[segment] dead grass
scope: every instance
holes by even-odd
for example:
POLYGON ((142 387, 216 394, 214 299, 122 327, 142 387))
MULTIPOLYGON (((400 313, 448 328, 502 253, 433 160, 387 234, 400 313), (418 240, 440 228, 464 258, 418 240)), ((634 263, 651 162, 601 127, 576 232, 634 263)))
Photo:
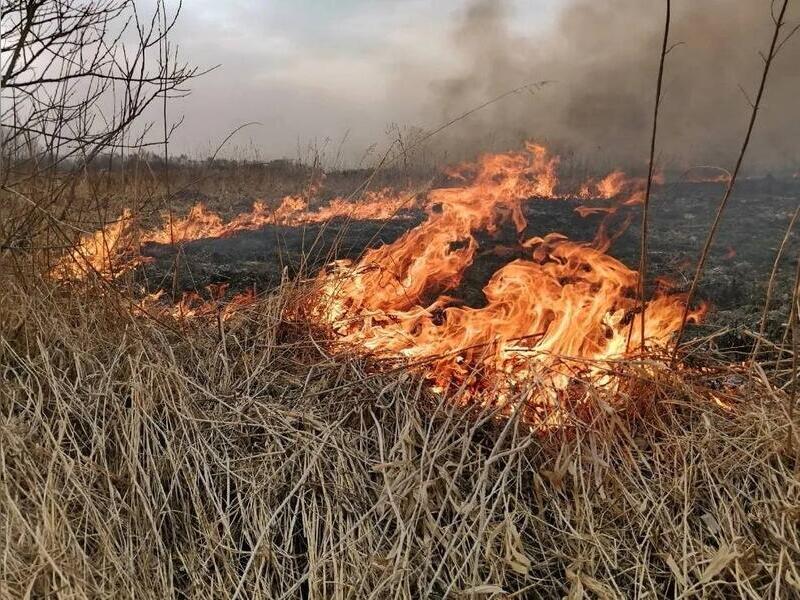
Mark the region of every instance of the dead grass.
POLYGON ((40 284, 24 290, 7 283, 0 299, 0 596, 46 598, 306 598, 697 597, 787 598, 800 596, 800 488, 797 451, 786 455, 787 416, 784 393, 755 380, 743 386, 751 397, 728 411, 693 395, 690 387, 653 381, 635 410, 604 408, 572 429, 535 437, 516 421, 438 401, 410 372, 377 373, 360 359, 332 359, 316 333, 281 319, 293 290, 269 297, 224 326, 211 322, 170 328, 128 314, 123 305, 98 290, 60 292, 40 284))

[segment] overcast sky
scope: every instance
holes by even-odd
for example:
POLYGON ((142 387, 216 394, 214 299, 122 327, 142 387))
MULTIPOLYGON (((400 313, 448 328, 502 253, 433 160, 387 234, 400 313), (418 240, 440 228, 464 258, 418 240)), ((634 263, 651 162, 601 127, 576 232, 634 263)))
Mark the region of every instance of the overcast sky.
MULTIPOLYGON (((429 114, 430 86, 457 76, 466 68, 452 49, 452 34, 467 8, 468 0, 304 0, 186 0, 172 41, 180 46, 182 56, 202 67, 220 64, 218 69, 193 82, 191 96, 172 105, 172 115, 185 115, 185 122, 174 138, 173 151, 203 155, 242 122, 257 121, 261 124, 246 129, 232 140, 228 151, 237 151, 253 143, 265 158, 297 155, 297 146, 330 138, 329 146, 336 146, 347 134, 346 151, 352 159, 373 143, 386 143, 386 127, 391 123, 432 127, 435 116, 429 114)), ((557 11, 559 0, 522 0, 508 3, 514 15, 511 25, 527 37, 549 27, 557 11)))
MULTIPOLYGON (((342 142, 346 164, 358 164, 371 144, 385 149, 391 138, 386 129, 392 124, 430 129, 506 91, 534 81, 556 80, 538 93, 516 95, 484 109, 436 137, 436 160, 459 160, 457 154, 519 147, 521 139, 532 138, 615 164, 639 164, 647 154, 654 82, 663 31, 664 2, 636 0, 186 0, 171 42, 179 46, 183 58, 202 68, 220 64, 219 68, 193 82, 191 95, 170 106, 171 119, 186 118, 172 141, 172 152, 204 158, 235 128, 251 120, 260 123, 238 133, 227 146, 227 155, 246 158, 308 157, 307 146, 314 142, 325 151, 328 167, 342 142)), ((658 151, 667 163, 730 165, 751 109, 744 93, 754 95, 763 66, 758 52, 767 50, 773 27, 767 0, 684 0, 674 2, 669 42, 678 44, 666 63, 658 151)), ((800 167, 800 123, 796 110, 800 84, 800 45, 798 37, 785 46, 772 70, 747 164, 771 167, 800 167)), ((787 31, 800 22, 800 6, 789 10, 787 31)))

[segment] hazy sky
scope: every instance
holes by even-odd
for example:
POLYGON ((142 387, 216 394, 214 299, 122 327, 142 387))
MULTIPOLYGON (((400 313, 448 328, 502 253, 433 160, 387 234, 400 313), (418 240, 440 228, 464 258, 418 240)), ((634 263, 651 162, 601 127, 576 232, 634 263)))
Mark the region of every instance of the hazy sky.
MULTIPOLYGON (((231 152, 254 143, 266 157, 297 155, 297 146, 330 138, 333 149, 347 133, 346 152, 353 161, 372 143, 386 143, 386 127, 391 123, 431 127, 438 116, 429 114, 430 85, 456 77, 468 68, 452 49, 451 35, 469 5, 466 0, 304 0, 185 0, 173 41, 180 46, 182 56, 201 66, 221 65, 217 70, 193 82, 191 96, 172 105, 171 113, 185 116, 184 124, 174 138, 173 150, 203 155, 238 125, 253 120, 261 123, 238 134, 229 145, 231 152)), ((515 17, 509 24, 522 35, 532 35, 551 26, 559 0, 521 0, 506 3, 515 17)))
MULTIPOLYGON (((556 80, 541 92, 510 97, 437 136, 438 156, 452 161, 458 152, 518 148, 521 139, 532 137, 614 165, 640 165, 647 155, 655 77, 663 29, 663 0, 271 0, 184 0, 183 11, 171 41, 180 45, 182 56, 200 67, 221 66, 193 83, 193 95, 171 105, 173 119, 185 115, 185 122, 173 139, 173 151, 206 157, 231 130, 248 121, 261 123, 238 133, 227 147, 227 154, 255 158, 298 157, 313 141, 325 149, 329 166, 342 140, 346 162, 356 164, 373 143, 386 148, 390 123, 429 129, 506 91, 533 81, 556 80)), ((772 28, 768 0, 674 0, 670 42, 679 44, 667 59, 658 150, 665 162, 680 166, 715 164, 730 166, 743 135, 750 109, 745 93, 753 97, 763 66, 758 52, 768 49, 772 28)), ((800 168, 800 122, 797 99, 800 94, 800 35, 787 44, 773 66, 747 165, 800 168)), ((786 32, 800 22, 800 6, 791 6, 786 32)))

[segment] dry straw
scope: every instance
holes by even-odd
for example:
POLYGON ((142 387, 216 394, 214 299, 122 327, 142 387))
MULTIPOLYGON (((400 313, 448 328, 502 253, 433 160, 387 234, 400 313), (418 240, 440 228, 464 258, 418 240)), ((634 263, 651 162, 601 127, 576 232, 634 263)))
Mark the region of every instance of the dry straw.
MULTIPOLYGON (((41 285, 23 289, 3 286, 0 332, 0 505, 2 541, 0 597, 118 598, 215 597, 267 598, 576 597, 789 597, 800 592, 798 516, 800 509, 797 450, 787 455, 786 394, 755 373, 746 402, 727 391, 728 408, 717 406, 687 378, 630 364, 642 382, 635 395, 613 405, 598 391, 597 410, 546 436, 532 434, 517 418, 500 418, 488 410, 464 409, 429 394, 414 373, 376 370, 357 357, 332 359, 319 333, 282 317, 297 291, 290 287, 224 323, 178 323, 170 330, 151 320, 131 317, 101 291, 65 294, 41 285)), ((731 387, 731 378, 747 376, 721 367, 706 370, 704 389, 731 387)))

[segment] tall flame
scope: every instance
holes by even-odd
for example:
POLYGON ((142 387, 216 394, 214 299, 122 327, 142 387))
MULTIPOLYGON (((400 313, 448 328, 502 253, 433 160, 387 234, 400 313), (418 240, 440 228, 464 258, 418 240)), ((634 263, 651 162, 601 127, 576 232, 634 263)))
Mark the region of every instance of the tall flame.
MULTIPOLYGON (((428 218, 390 244, 367 250, 359 261, 341 260, 331 265, 317 277, 317 292, 306 314, 332 331, 346 348, 356 348, 373 356, 406 360, 425 366, 425 375, 438 389, 459 388, 463 397, 503 405, 519 398, 544 426, 557 421, 560 408, 586 402, 599 387, 615 392, 621 383, 613 367, 617 360, 646 355, 651 369, 679 329, 686 297, 672 292, 669 285, 659 285, 654 297, 643 304, 636 296, 639 274, 605 252, 611 244, 608 220, 624 206, 643 202, 647 181, 616 170, 599 179, 590 179, 573 191, 559 190, 558 158, 541 145, 528 143, 523 151, 488 155, 447 171, 459 186, 431 190, 420 204, 428 218), (556 232, 520 241, 515 252, 523 255, 495 271, 483 288, 484 304, 476 308, 451 297, 478 256, 480 234, 494 235, 510 223, 521 237, 528 223, 522 209, 524 201, 580 199, 585 203, 576 209, 580 214, 607 213, 593 242, 575 242, 556 232)), ((299 225, 343 217, 355 219, 388 219, 417 204, 414 196, 385 191, 368 194, 358 204, 339 198, 314 211, 305 196, 287 196, 275 210, 257 201, 252 210, 227 222, 198 203, 184 218, 165 218, 161 226, 140 233, 129 210, 102 231, 83 237, 74 252, 63 259, 52 272, 55 277, 81 278, 89 270, 113 277, 146 261, 137 251, 142 242, 172 243, 227 235, 272 224, 299 225)), ((165 310, 157 294, 143 298, 140 309, 178 316, 229 318, 237 308, 252 303, 253 295, 238 295, 226 308, 223 288, 212 288, 210 302, 196 294, 185 295, 176 305, 165 310)), ((691 322, 702 318, 705 308, 690 311, 691 322)))
MULTIPOLYGON (((528 404, 551 407, 573 397, 579 382, 607 386, 617 385, 607 368, 617 359, 665 349, 680 326, 685 298, 664 293, 645 303, 645 348, 641 347, 641 319, 632 317, 641 307, 635 295, 638 274, 607 254, 601 246, 571 241, 556 232, 522 242, 527 255, 498 269, 484 287, 485 305, 478 308, 464 306, 444 293, 457 287, 478 251, 477 231, 495 233, 503 220, 511 220, 519 233, 528 225, 521 209, 524 200, 556 198, 558 160, 540 145, 528 144, 525 151, 483 156, 476 164, 461 166, 455 174, 465 181, 464 186, 431 190, 426 203, 427 220, 391 244, 367 251, 359 262, 341 260, 319 277, 320 295, 311 313, 326 324, 349 346, 360 347, 372 355, 408 359, 425 364, 427 377, 439 388, 453 387, 475 391, 493 388, 495 401, 504 402, 513 394, 527 396, 528 404)), ((571 196, 617 198, 617 205, 634 203, 642 183, 616 172, 571 196)), ((692 321, 701 318, 703 308, 691 313, 692 321)))

